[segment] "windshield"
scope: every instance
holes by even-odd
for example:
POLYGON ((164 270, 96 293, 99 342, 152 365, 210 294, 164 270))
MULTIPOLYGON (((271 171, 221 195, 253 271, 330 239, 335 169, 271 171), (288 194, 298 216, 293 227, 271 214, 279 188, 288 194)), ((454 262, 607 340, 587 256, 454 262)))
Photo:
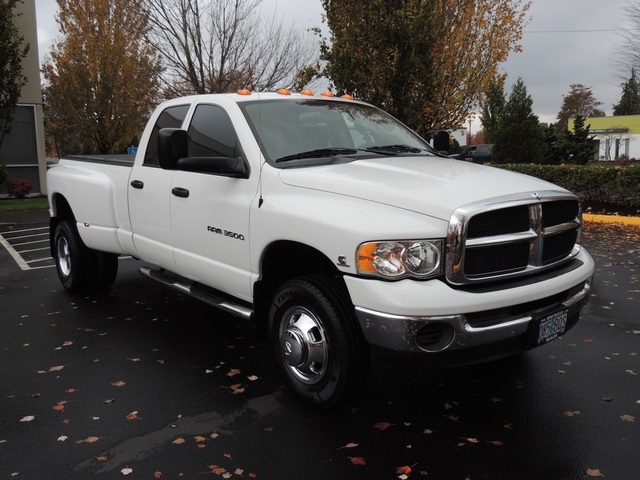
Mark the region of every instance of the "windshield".
POLYGON ((423 140, 413 132, 389 115, 374 107, 356 103, 315 99, 288 99, 286 100, 271 100, 242 103, 241 107, 268 161, 273 163, 314 164, 332 163, 337 158, 352 160, 368 157, 407 155, 426 155, 437 156, 436 152, 423 140))

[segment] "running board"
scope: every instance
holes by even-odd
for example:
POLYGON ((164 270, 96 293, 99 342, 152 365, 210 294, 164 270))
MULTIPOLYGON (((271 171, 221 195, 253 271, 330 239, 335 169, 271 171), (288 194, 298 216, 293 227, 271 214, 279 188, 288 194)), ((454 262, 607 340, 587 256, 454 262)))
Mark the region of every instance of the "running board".
POLYGON ((250 304, 231 299, 231 297, 210 288, 189 280, 176 274, 163 270, 156 270, 144 265, 139 270, 142 275, 168 286, 221 310, 228 313, 249 319, 253 312, 252 306, 250 304))

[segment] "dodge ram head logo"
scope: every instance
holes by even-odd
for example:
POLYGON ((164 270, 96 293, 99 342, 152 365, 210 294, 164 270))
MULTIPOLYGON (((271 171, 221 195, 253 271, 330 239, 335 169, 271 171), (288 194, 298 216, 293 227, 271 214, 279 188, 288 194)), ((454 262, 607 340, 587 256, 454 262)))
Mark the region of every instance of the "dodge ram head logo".
POLYGON ((537 200, 540 201, 542 200, 542 198, 539 194, 535 192, 531 192, 530 195, 537 200))

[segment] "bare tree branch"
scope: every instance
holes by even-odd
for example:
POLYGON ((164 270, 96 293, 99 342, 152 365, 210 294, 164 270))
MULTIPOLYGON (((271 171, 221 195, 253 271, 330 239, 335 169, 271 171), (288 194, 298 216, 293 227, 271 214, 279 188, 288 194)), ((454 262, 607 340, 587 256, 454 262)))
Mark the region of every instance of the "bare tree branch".
POLYGON ((215 93, 232 91, 244 87, 257 91, 269 90, 277 87, 292 86, 299 71, 317 60, 312 38, 296 30, 292 25, 287 28, 275 13, 265 20, 259 13, 260 0, 144 0, 151 27, 151 31, 148 39, 162 57, 166 68, 165 92, 168 97, 191 93, 215 93))

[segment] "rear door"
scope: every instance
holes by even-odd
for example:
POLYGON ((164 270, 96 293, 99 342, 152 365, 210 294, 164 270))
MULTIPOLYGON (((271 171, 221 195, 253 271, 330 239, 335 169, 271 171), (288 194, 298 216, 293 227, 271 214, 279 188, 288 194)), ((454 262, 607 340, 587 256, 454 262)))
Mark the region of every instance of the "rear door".
POLYGON ((141 258, 148 262, 171 270, 175 268, 170 210, 171 192, 171 184, 174 171, 161 169, 158 160, 158 133, 161 128, 180 128, 190 108, 190 103, 168 106, 158 116, 149 135, 149 140, 146 146, 141 145, 145 150, 143 163, 137 162, 132 171, 129 189, 129 208, 132 225, 134 244, 141 258))

